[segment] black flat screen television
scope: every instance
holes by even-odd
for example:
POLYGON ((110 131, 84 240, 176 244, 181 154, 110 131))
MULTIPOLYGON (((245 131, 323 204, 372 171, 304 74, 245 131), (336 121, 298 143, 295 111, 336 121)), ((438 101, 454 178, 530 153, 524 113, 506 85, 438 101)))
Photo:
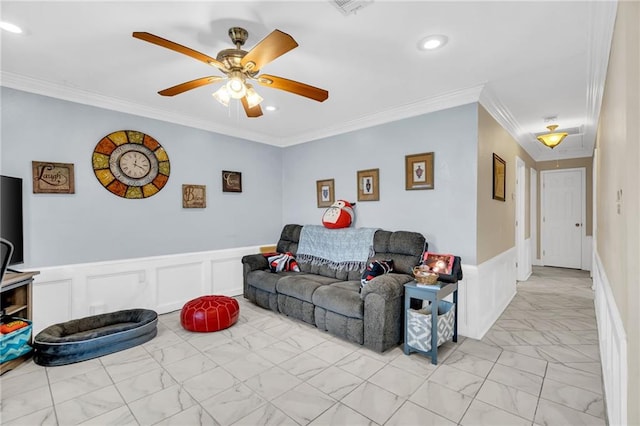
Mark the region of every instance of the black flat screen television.
POLYGON ((13 254, 8 264, 11 265, 19 264, 24 262, 23 214, 22 191, 22 179, 1 175, 0 180, 0 236, 12 243, 14 247, 13 254))

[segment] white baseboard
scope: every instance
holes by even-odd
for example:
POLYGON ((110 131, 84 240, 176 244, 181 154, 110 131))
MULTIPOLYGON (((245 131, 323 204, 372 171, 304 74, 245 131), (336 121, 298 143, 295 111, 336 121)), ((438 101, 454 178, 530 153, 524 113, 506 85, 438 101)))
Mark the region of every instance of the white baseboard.
POLYGON ((477 339, 481 339, 499 317, 516 294, 516 271, 515 266, 516 252, 514 247, 479 265, 463 265, 464 279, 459 282, 458 298, 459 302, 458 321, 458 330, 461 335, 477 339))
POLYGON ((259 252, 259 246, 201 252, 103 262, 37 268, 32 268, 41 272, 34 279, 32 295, 33 311, 33 335, 50 325, 86 316, 124 309, 139 308, 152 309, 159 313, 165 313, 180 309, 189 300, 205 294, 217 294, 231 296, 241 295, 243 291, 241 258, 245 255, 259 252))
POLYGON ((622 320, 613 295, 610 284, 597 251, 594 254, 593 282, 595 289, 595 303, 599 340, 600 354, 603 376, 607 415, 610 425, 627 425, 627 380, 628 374, 627 361, 627 339, 622 320))

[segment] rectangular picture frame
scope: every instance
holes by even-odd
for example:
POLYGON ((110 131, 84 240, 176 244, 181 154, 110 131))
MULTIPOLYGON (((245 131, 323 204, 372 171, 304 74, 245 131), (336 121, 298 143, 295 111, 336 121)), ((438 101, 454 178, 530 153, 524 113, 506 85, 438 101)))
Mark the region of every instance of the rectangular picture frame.
POLYGON ((59 194, 75 194, 74 164, 70 163, 45 162, 39 161, 32 161, 32 168, 33 190, 34 194, 50 193, 59 194))
POLYGON ((241 172, 234 171, 230 171, 222 170, 222 188, 223 192, 233 192, 242 193, 242 179, 241 172))
POLYGON ((182 204, 183 208, 206 208, 206 185, 186 184, 182 184, 182 204))
POLYGON ((317 204, 317 208, 330 207, 335 201, 335 192, 334 179, 326 179, 322 180, 316 180, 317 204))
POLYGON ((506 162, 500 157, 497 154, 493 153, 493 188, 492 195, 493 199, 500 201, 505 201, 506 188, 506 162))
POLYGON ((434 152, 405 155, 405 190, 429 190, 434 189, 434 152))
POLYGON ((379 201, 379 169, 370 169, 357 171, 357 191, 358 189, 357 201, 379 201))

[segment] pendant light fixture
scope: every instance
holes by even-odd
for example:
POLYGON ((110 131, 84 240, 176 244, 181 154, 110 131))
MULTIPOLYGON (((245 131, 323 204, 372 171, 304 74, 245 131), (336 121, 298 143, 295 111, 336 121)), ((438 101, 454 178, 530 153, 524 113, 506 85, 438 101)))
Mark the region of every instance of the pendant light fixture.
POLYGON ((554 132, 558 125, 550 125, 546 127, 550 132, 536 137, 540 142, 546 146, 552 149, 561 143, 566 137, 569 134, 565 132, 554 132))

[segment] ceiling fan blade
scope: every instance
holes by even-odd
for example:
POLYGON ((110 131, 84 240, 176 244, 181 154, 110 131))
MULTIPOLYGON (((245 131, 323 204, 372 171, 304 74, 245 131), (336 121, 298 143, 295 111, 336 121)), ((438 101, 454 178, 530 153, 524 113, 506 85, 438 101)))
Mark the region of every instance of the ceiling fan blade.
POLYGON ((261 74, 257 79, 258 83, 265 87, 269 87, 286 91, 302 96, 321 102, 325 101, 329 95, 328 91, 299 82, 276 76, 261 74))
POLYGON ((216 76, 211 76, 207 77, 204 77, 183 83, 177 85, 160 91, 158 93, 163 96, 174 96, 193 89, 206 85, 211 84, 224 79, 224 77, 216 76))
POLYGON ((246 113, 247 117, 252 118, 254 118, 259 117, 263 115, 260 105, 256 105, 255 107, 251 108, 249 107, 248 102, 246 98, 246 96, 245 96, 241 98, 241 102, 243 106, 246 113))
POLYGON ((265 65, 298 46, 297 42, 288 34, 276 29, 263 39, 256 45, 241 59, 241 64, 245 70, 252 71, 257 71, 265 65))
POLYGON ((139 39, 167 48, 186 55, 220 69, 224 71, 227 70, 224 64, 217 60, 207 55, 192 49, 152 34, 147 32, 133 32, 132 36, 139 39))

